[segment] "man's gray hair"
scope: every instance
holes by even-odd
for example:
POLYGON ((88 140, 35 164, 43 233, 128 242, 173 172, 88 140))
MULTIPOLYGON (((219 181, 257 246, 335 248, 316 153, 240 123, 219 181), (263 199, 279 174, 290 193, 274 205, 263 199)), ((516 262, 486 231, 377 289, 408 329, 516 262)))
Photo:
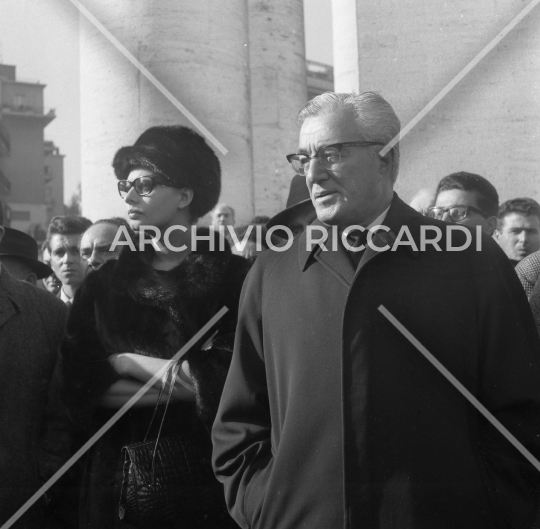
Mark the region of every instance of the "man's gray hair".
MULTIPOLYGON (((300 127, 306 118, 324 114, 341 109, 348 110, 352 112, 361 131, 365 133, 367 141, 379 141, 385 144, 389 143, 400 131, 401 127, 399 119, 390 104, 377 92, 365 92, 361 94, 351 93, 344 93, 326 92, 310 100, 297 116, 297 123, 300 127)), ((393 148, 392 178, 394 182, 398 176, 400 156, 399 142, 393 148)))

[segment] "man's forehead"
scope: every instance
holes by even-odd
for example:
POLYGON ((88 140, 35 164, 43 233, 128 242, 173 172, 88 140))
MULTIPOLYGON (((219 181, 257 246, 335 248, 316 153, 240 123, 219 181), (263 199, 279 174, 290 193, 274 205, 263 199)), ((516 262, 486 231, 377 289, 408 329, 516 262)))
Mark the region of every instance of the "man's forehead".
POLYGON ((478 207, 477 196, 476 191, 469 191, 458 189, 450 189, 448 190, 444 190, 439 193, 436 198, 436 205, 442 207, 446 207, 454 205, 471 206, 478 207))
POLYGON ((344 109, 339 109, 314 116, 308 116, 304 121, 300 130, 299 143, 299 147, 305 150, 310 147, 319 147, 333 143, 349 141, 357 141, 363 139, 363 136, 352 112, 344 109))
POLYGON ((522 214, 518 212, 511 212, 503 218, 504 223, 504 227, 512 228, 521 227, 527 227, 540 228, 540 219, 535 215, 531 215, 527 216, 522 214))
POLYGON ((82 238, 81 242, 81 246, 91 246, 92 244, 97 245, 113 241, 119 228, 115 225, 103 223, 104 224, 100 224, 92 226, 86 231, 82 238))
POLYGON ((82 234, 53 234, 50 239, 50 244, 51 250, 58 247, 67 247, 78 246, 82 236, 82 234))

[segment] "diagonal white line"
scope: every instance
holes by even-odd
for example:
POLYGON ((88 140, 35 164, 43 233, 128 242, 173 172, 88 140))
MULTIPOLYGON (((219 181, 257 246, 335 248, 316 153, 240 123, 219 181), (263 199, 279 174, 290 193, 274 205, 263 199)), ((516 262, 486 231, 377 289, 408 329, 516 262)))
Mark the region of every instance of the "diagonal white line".
POLYGON ((77 0, 69 0, 118 50, 123 55, 172 103, 174 107, 180 111, 221 154, 225 155, 229 152, 226 147, 182 104, 178 100, 158 79, 125 48, 100 22, 77 0))
POLYGON ((380 156, 384 156, 402 139, 457 85, 508 33, 540 3, 540 0, 532 0, 498 35, 473 58, 471 62, 460 71, 423 109, 379 152, 380 156))
POLYGON ((146 392, 151 387, 160 379, 163 377, 171 363, 175 362, 185 355, 222 317, 229 309, 224 306, 172 357, 170 361, 149 380, 96 432, 64 465, 11 516, 0 529, 9 529, 36 502, 85 454, 146 392))
POLYGON ((426 349, 382 304, 377 308, 436 368, 446 378, 451 382, 454 386, 483 416, 513 445, 536 469, 540 471, 540 463, 506 428, 481 403, 461 384, 449 370, 426 349))

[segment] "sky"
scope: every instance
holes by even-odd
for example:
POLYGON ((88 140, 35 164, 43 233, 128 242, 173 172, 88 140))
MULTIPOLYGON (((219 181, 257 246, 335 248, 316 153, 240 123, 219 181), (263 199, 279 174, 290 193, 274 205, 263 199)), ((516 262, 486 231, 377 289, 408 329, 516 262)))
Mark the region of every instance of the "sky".
POLYGON ((55 108, 57 117, 45 129, 45 139, 54 141, 64 156, 64 194, 66 203, 76 189, 80 173, 79 99, 78 44, 78 17, 76 8, 67 0, 0 0, 0 63, 16 65, 18 80, 38 81, 46 85, 44 92, 45 109, 55 108))
MULTIPOLYGON (((46 85, 44 96, 46 109, 55 108, 57 117, 45 129, 45 139, 54 141, 64 156, 64 196, 66 204, 76 190, 80 177, 80 141, 78 11, 69 0, 0 0, 0 63, 16 65, 18 80, 38 81, 46 85)), ((306 35, 306 58, 332 65, 331 0, 304 0, 306 35)))

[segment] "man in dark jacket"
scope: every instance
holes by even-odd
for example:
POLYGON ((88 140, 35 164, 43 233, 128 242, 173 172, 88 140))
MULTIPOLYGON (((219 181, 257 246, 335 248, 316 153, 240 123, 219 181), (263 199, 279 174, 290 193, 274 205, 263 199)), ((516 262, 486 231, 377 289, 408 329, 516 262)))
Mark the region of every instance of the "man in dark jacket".
POLYGON ((299 151, 288 157, 297 173, 304 174, 318 218, 285 252, 267 252, 258 258, 244 285, 233 357, 213 431, 215 473, 224 484, 230 512, 242 528, 339 528, 402 529, 530 527, 538 501, 539 474, 392 325, 378 309, 382 304, 538 458, 540 433, 540 345, 526 297, 506 256, 488 236, 477 237, 467 228, 425 218, 404 204, 392 191, 399 164, 398 144, 383 156, 380 151, 399 131, 399 121, 389 104, 376 93, 360 94, 323 94, 312 101, 298 114, 301 126, 299 151), (352 224, 367 228, 383 225, 367 246, 347 232, 352 224), (322 232, 329 236, 325 244, 306 244, 322 232))
MULTIPOLYGON (((0 265, 0 404, 2 427, 0 431, 0 475, 2 479, 0 487, 0 527, 40 488, 41 482, 49 478, 60 466, 68 456, 69 438, 62 426, 60 408, 58 400, 47 400, 59 396, 52 381, 58 356, 57 348, 62 336, 67 310, 66 306, 53 295, 26 282, 18 280, 11 276, 5 266, 0 265), (44 443, 40 449, 40 440, 44 443)), ((44 501, 40 501, 13 527, 38 528, 42 526, 44 501)), ((0 203, 0 241, 4 233, 2 225, 2 209, 0 203)))

